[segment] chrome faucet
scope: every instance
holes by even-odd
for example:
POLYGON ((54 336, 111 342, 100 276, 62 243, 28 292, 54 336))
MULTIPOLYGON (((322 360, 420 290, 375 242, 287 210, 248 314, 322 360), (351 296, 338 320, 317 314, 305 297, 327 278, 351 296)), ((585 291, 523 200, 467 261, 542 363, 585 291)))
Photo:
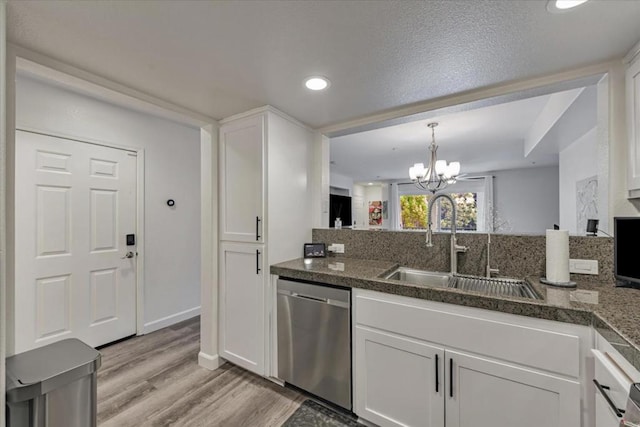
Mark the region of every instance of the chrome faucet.
POLYGON ((460 252, 467 252, 468 247, 457 245, 456 232, 456 224, 457 212, 456 205, 452 197, 447 194, 442 193, 433 196, 429 202, 427 211, 428 221, 428 227, 426 235, 426 243, 427 247, 433 247, 432 238, 432 208, 438 198, 446 198, 452 204, 452 214, 451 237, 450 241, 451 253, 451 274, 453 275, 457 274, 457 254, 460 252))
POLYGON ((491 233, 487 233, 488 238, 487 243, 487 257, 486 272, 486 276, 487 278, 491 278, 493 274, 497 274, 499 273, 499 269, 493 268, 491 268, 490 263, 490 259, 491 237, 491 233))

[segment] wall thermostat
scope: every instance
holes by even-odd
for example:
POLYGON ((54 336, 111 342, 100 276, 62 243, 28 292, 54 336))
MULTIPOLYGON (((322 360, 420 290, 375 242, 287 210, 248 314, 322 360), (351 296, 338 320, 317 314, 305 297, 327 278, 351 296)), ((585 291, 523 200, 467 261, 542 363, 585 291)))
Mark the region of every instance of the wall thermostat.
POLYGON ((169 207, 173 207, 175 205, 175 201, 173 199, 169 199, 168 201, 167 199, 167 204, 169 207))

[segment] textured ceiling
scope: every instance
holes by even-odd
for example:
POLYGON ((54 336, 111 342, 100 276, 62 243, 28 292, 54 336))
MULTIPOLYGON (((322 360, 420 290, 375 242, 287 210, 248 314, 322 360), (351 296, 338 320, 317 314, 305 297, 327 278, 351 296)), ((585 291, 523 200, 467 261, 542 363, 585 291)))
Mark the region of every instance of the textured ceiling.
POLYGON ((218 119, 269 103, 316 128, 400 106, 488 85, 559 71, 624 55, 640 38, 640 1, 593 0, 569 13, 553 14, 546 11, 546 0, 448 1, 110 1, 8 1, 8 37, 11 42, 218 119), (324 93, 311 93, 302 87, 303 77, 318 74, 329 76, 333 85, 324 93))

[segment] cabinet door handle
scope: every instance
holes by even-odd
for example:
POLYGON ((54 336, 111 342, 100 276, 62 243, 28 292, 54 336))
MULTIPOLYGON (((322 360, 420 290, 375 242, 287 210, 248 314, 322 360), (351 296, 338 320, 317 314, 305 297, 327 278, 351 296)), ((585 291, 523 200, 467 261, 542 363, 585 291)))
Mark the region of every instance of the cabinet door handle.
POLYGON ((259 263, 259 258, 261 253, 257 248, 256 251, 256 274, 260 274, 261 268, 260 270, 259 263))
POLYGON ((435 390, 437 394, 439 391, 439 357, 437 353, 435 356, 435 390))
POLYGON ((450 393, 449 393, 451 398, 453 398, 453 370, 454 372, 453 364, 453 360, 451 357, 450 359, 449 373, 450 383, 450 387, 449 389, 450 393))
POLYGON ((261 237, 259 233, 259 225, 261 221, 259 217, 257 215, 256 218, 256 241, 259 241, 261 237))
POLYGON ((597 388, 618 418, 622 418, 625 410, 617 408, 617 407, 610 397, 606 392, 606 390, 610 390, 610 387, 600 384, 596 379, 592 379, 597 388))

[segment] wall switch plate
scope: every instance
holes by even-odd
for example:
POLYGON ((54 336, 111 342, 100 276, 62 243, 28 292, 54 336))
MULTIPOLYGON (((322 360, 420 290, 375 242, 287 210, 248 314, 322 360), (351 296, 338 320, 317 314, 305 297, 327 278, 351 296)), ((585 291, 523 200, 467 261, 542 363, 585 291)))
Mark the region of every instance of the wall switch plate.
POLYGON ((598 262, 599 261, 595 260, 570 259, 569 266, 570 273, 582 274, 591 275, 598 275, 598 262))
POLYGON ((329 245, 328 250, 331 252, 342 254, 346 253, 345 252, 344 244, 334 244, 336 243, 329 245))

